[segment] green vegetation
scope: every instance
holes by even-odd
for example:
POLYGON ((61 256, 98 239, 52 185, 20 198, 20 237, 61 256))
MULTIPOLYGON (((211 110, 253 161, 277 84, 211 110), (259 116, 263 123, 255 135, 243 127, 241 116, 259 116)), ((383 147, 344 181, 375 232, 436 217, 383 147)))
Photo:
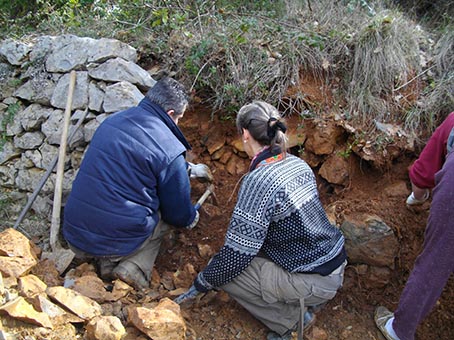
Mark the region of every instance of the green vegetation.
POLYGON ((4 146, 8 138, 6 133, 7 129, 7 125, 13 122, 15 114, 17 113, 20 107, 19 103, 15 103, 8 106, 6 113, 3 118, 0 125, 0 129, 1 133, 0 138, 0 152, 3 151, 4 146))
POLYGON ((343 0, 339 1, 283 0, 270 1, 206 0, 0 0, 0 33, 3 38, 26 38, 32 35, 68 33, 96 38, 112 37, 130 44, 138 49, 143 64, 158 64, 164 73, 170 74, 182 81, 221 117, 231 117, 242 104, 254 99, 265 100, 277 105, 286 113, 315 116, 335 112, 370 131, 374 130, 373 120, 403 124, 409 131, 429 132, 454 108, 453 87, 454 71, 452 15, 454 1, 343 0), (322 93, 321 97, 313 97, 299 85, 310 78, 322 93))

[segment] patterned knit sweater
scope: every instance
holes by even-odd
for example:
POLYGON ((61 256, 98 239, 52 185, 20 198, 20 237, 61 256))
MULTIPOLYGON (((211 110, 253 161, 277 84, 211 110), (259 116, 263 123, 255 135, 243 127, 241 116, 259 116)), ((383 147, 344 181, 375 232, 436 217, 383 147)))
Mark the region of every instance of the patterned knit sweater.
POLYGON ((244 177, 238 196, 238 200, 226 234, 224 246, 212 259, 204 270, 197 277, 194 284, 198 291, 203 292, 226 284, 240 274, 260 251, 274 262, 290 272, 314 272, 319 267, 343 254, 339 261, 344 262, 344 238, 340 231, 330 224, 319 198, 314 173, 304 160, 292 155, 287 155, 285 159, 275 162, 263 162, 244 177))

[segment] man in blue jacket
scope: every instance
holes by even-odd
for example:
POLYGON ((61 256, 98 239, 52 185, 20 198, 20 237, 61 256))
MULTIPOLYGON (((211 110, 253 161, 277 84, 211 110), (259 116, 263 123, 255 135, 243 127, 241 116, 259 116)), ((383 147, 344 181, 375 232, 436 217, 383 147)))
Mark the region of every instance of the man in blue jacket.
MULTIPOLYGON (((65 207, 64 214, 63 235, 78 258, 95 258, 98 264, 101 277, 105 279, 118 278, 138 288, 148 287, 153 266, 163 237, 168 230, 169 226, 192 228, 197 224, 200 215, 191 202, 188 164, 185 159, 185 152, 191 148, 177 124, 183 116, 188 104, 188 98, 184 87, 178 82, 170 78, 165 78, 158 81, 148 92, 140 103, 135 107, 113 114, 102 123, 97 130, 84 157, 65 207)), ((205 164, 194 165, 192 176, 209 177, 209 171, 205 164)))

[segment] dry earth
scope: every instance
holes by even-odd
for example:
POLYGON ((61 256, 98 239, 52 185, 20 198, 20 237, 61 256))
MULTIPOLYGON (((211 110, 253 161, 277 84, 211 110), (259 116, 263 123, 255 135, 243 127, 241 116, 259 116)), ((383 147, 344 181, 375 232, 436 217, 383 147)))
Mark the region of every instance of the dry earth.
MULTIPOLYGON (((383 287, 379 280, 363 274, 358 266, 347 266, 344 286, 332 302, 317 314, 317 321, 313 330, 306 335, 307 339, 352 340, 383 339, 375 327, 373 315, 376 306, 382 304, 393 310, 397 305, 399 296, 422 245, 425 227, 431 202, 426 202, 422 207, 409 209, 404 202, 409 192, 408 167, 417 155, 403 152, 386 169, 376 169, 352 153, 349 158, 350 162, 350 183, 344 187, 334 187, 317 175, 321 199, 326 209, 336 215, 337 222, 342 222, 343 216, 365 213, 378 216, 393 229, 399 240, 399 253, 396 259, 396 267, 389 282, 383 287), (406 184, 402 189, 402 183, 406 184)), ((196 246, 202 242, 208 244, 215 251, 222 246, 223 238, 235 201, 236 193, 235 188, 242 175, 231 175, 217 162, 212 162, 203 144, 204 137, 214 131, 222 135, 234 137, 236 133, 232 122, 214 122, 213 126, 194 129, 193 119, 189 118, 187 122, 182 122, 182 127, 193 146, 196 159, 210 165, 215 177, 217 200, 217 206, 208 204, 203 209, 210 214, 204 214, 197 230, 190 232, 181 232, 175 247, 164 253, 157 267, 160 271, 174 270, 188 262, 192 264, 196 270, 202 269, 209 258, 201 258, 196 246)), ((187 321, 195 331, 198 339, 266 339, 266 328, 255 320, 240 306, 222 294, 218 294, 206 305, 184 309, 187 321)), ((454 298, 454 281, 451 279, 436 307, 419 329, 417 335, 417 340, 443 340, 454 339, 454 298)), ((203 192, 202 188, 194 188, 195 198, 203 192)), ((250 160, 244 159, 244 169, 248 166, 250 160)), ((192 115, 201 115, 199 111, 192 115)))
MULTIPOLYGON (((384 287, 378 278, 365 274, 361 266, 347 265, 344 286, 332 302, 317 314, 316 324, 306 335, 306 339, 321 340, 349 339, 354 340, 382 339, 373 323, 373 313, 376 306, 382 304, 392 309, 396 307, 400 294, 422 244, 425 226, 431 202, 411 210, 406 207, 405 199, 409 192, 408 167, 415 158, 415 154, 402 151, 399 157, 382 169, 377 169, 353 153, 348 157, 350 166, 350 180, 346 186, 333 186, 318 175, 318 168, 314 169, 317 177, 321 199, 326 209, 336 217, 337 222, 342 222, 343 216, 364 213, 377 215, 392 228, 399 240, 399 250, 394 271, 388 283, 384 287)), ((212 254, 222 246, 226 229, 235 203, 238 183, 249 164, 249 159, 239 157, 236 167, 237 172, 233 174, 227 165, 219 161, 213 161, 207 150, 207 140, 216 145, 216 138, 231 140, 238 138, 232 120, 210 120, 210 114, 199 107, 193 107, 181 123, 181 127, 193 147, 189 157, 210 167, 215 179, 216 201, 211 196, 202 208, 201 221, 193 231, 175 230, 163 245, 155 267, 158 281, 168 285, 168 291, 173 289, 171 276, 176 272, 190 274, 181 280, 188 287, 197 272, 205 266, 212 254), (190 266, 194 268, 193 272, 189 270, 190 266)), ((231 339, 262 340, 266 338, 267 329, 225 294, 221 292, 207 295, 195 304, 182 307, 182 313, 188 325, 188 339, 213 340, 231 339)), ((454 281, 450 280, 436 308, 418 329, 417 340, 443 340, 454 339, 454 281)), ((128 304, 141 303, 147 299, 141 292, 134 292, 128 298, 128 304)), ((193 197, 195 202, 205 190, 205 184, 193 182, 193 197)))

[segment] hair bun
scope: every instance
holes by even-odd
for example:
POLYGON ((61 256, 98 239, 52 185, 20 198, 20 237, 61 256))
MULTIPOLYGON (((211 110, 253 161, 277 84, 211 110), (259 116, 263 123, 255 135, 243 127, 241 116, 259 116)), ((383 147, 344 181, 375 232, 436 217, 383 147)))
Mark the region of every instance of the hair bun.
POLYGON ((270 117, 268 121, 268 129, 267 133, 269 138, 272 139, 275 137, 277 131, 279 130, 283 132, 284 134, 287 130, 287 126, 286 128, 285 124, 278 119, 274 117, 270 117))

